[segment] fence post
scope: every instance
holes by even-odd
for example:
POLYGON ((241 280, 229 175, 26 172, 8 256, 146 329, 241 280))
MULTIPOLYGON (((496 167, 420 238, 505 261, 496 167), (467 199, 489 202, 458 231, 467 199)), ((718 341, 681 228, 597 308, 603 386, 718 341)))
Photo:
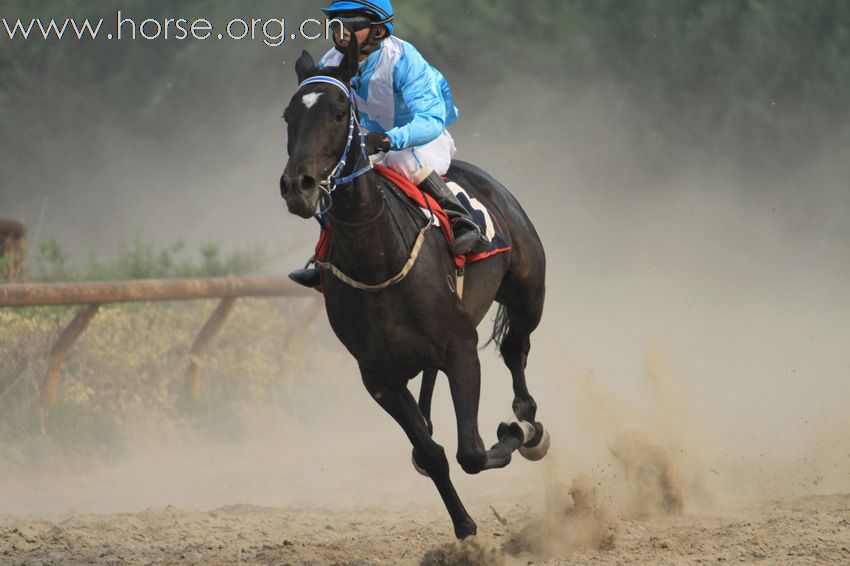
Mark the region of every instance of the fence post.
POLYGON ((42 385, 41 400, 40 428, 42 434, 46 434, 46 416, 55 405, 61 380, 61 372, 64 355, 86 328, 99 309, 100 304, 90 304, 79 310, 74 318, 62 332, 55 343, 51 351, 48 363, 48 368, 42 385))
POLYGON ((203 357, 207 350, 209 345, 221 328, 232 310, 236 300, 236 297, 227 297, 222 299, 208 319, 195 340, 190 351, 190 361, 186 373, 185 382, 186 390, 190 397, 196 401, 200 399, 201 393, 201 370, 203 363, 203 357))

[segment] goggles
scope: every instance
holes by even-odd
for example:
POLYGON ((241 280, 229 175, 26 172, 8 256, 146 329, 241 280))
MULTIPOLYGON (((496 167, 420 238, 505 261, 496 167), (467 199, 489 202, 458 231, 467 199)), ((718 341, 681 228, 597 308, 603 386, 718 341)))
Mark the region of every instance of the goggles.
POLYGON ((341 16, 332 18, 341 22, 344 28, 352 32, 356 32, 370 27, 374 24, 373 20, 366 16, 359 15, 355 16, 341 16))

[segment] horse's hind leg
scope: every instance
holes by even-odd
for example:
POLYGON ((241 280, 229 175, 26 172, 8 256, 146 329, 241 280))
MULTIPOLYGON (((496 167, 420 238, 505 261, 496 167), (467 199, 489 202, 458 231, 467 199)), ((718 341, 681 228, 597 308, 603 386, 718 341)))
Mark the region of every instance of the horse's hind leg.
POLYGON ((501 305, 497 317, 497 326, 502 325, 502 331, 506 331, 500 341, 500 353, 512 376, 514 396, 512 407, 517 418, 531 423, 535 423, 537 406, 527 387, 525 371, 530 350, 530 335, 538 325, 542 314, 544 295, 543 274, 538 274, 525 279, 509 276, 500 290, 501 305))
POLYGON ((525 371, 530 345, 530 332, 516 329, 512 326, 502 341, 500 349, 504 362, 511 372, 514 396, 512 407, 514 413, 519 420, 535 423, 537 406, 527 387, 525 371))
POLYGON ((476 534, 477 530, 476 524, 466 511, 455 490, 450 478, 448 462, 443 448, 432 439, 425 420, 415 400, 406 387, 394 388, 387 387, 381 379, 377 379, 366 372, 362 372, 363 381, 372 396, 401 426, 412 444, 419 463, 428 474, 437 488, 452 520, 457 538, 462 539, 476 534))
MULTIPOLYGON (((512 407, 518 420, 533 424, 535 433, 519 450, 524 457, 531 460, 539 460, 545 456, 549 448, 549 435, 541 423, 536 421, 537 405, 527 386, 525 371, 530 350, 530 334, 538 325, 542 311, 543 293, 541 277, 540 287, 536 292, 524 293, 519 292, 510 294, 510 302, 501 306, 497 318, 501 320, 505 333, 500 342, 500 351, 504 361, 512 376, 514 396, 512 407)), ((525 285, 525 290, 534 290, 534 286, 525 285)))

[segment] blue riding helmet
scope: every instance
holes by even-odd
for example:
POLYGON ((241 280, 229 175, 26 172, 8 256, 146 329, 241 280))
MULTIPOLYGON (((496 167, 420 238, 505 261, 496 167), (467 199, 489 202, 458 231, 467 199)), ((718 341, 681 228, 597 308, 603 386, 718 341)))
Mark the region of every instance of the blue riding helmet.
POLYGON ((362 11, 370 14, 377 18, 376 23, 385 25, 388 31, 392 34, 394 30, 392 22, 394 15, 393 8, 390 0, 335 0, 326 8, 322 9, 322 12, 331 17, 338 13, 362 11))

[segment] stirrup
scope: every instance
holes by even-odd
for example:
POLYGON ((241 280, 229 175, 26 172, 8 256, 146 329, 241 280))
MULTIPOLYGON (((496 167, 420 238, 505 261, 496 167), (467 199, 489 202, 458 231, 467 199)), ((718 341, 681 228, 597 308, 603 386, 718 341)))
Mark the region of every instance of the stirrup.
POLYGON ((469 231, 460 234, 455 237, 450 245, 450 249, 453 255, 457 256, 466 254, 472 251, 480 241, 480 236, 473 231, 469 231))
POLYGON ((321 284, 320 270, 317 268, 302 268, 289 273, 288 277, 294 282, 305 287, 312 288, 318 288, 321 284))
POLYGON ((490 240, 480 228, 472 219, 462 216, 457 216, 452 219, 452 225, 455 236, 450 248, 454 255, 463 255, 472 252, 481 252, 486 251, 490 244, 490 240))

